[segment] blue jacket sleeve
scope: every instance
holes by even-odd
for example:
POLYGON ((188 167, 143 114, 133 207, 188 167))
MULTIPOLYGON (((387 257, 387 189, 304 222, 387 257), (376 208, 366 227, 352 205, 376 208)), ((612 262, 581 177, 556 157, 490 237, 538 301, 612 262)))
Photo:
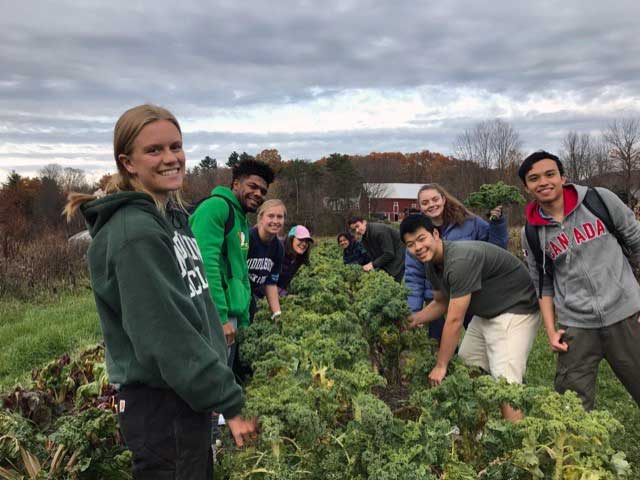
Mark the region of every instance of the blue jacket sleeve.
POLYGON ((475 234, 473 240, 479 240, 488 242, 505 249, 507 248, 508 240, 508 229, 506 216, 502 215, 498 220, 487 222, 479 217, 475 217, 475 234))
POLYGON ((488 229, 488 242, 498 246, 505 249, 507 248, 509 236, 508 233, 508 226, 507 222, 506 215, 503 214, 500 218, 495 221, 490 221, 488 229))
POLYGON ((412 312, 417 312, 423 308, 425 298, 431 299, 433 294, 430 283, 426 278, 425 268, 423 264, 412 256, 407 250, 405 257, 405 285, 410 291, 407 301, 412 312))

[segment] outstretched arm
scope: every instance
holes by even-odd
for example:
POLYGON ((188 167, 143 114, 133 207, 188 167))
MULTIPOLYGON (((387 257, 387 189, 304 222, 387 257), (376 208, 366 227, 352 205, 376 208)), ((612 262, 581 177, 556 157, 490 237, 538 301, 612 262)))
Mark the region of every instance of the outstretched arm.
POLYGON ((408 328, 415 328, 420 325, 434 321, 442 317, 447 310, 448 306, 448 300, 438 291, 433 290, 434 299, 426 307, 410 316, 408 328))
POLYGON ((551 349, 556 352, 566 352, 568 349, 568 344, 563 341, 562 337, 565 332, 563 329, 556 330, 554 306, 553 303, 553 297, 549 296, 544 296, 538 301, 545 329, 551 349))
POLYGON ((423 307, 426 287, 429 283, 426 279, 425 265, 415 258, 406 250, 405 259, 405 286, 409 289, 409 293, 407 299, 410 309, 413 313, 420 311, 423 307))
POLYGON ((471 297, 471 293, 460 297, 450 299, 448 305, 447 314, 437 358, 436 365, 429 375, 430 384, 433 386, 439 385, 445 377, 449 361, 453 357, 459 341, 464 318, 470 303, 471 297))

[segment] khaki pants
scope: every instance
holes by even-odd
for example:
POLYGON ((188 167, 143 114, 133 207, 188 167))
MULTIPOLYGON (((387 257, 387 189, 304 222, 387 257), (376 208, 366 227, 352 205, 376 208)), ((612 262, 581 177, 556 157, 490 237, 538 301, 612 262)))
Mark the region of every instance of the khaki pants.
POLYGON ((599 363, 603 358, 607 360, 615 374, 640 407, 640 326, 637 313, 627 318, 610 326, 594 329, 558 326, 565 330, 564 341, 569 345, 568 352, 558 353, 555 383, 555 390, 562 394, 567 390, 573 390, 579 395, 586 410, 593 409, 595 405, 596 383, 599 363))
POLYGON ((512 383, 522 383, 528 358, 540 324, 540 318, 539 311, 531 314, 523 314, 505 313, 492 318, 486 318, 474 316, 467 329, 460 347, 459 356, 465 364, 482 368, 496 378, 503 377, 512 383))

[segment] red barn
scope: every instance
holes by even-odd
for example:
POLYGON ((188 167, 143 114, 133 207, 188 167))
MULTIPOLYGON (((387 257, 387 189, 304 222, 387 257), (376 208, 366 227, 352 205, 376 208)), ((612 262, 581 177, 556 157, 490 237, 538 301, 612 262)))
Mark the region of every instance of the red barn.
POLYGON ((370 213, 379 215, 391 221, 401 221, 409 211, 418 209, 417 200, 417 193, 424 184, 404 183, 369 183, 363 185, 363 199, 364 205, 361 205, 361 209, 370 213))

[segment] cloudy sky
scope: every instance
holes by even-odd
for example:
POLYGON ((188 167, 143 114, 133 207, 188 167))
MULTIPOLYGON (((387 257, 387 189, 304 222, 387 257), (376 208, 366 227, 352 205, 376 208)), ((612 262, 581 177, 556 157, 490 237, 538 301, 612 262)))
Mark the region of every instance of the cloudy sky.
POLYGON ((500 118, 513 124, 521 134, 525 151, 544 148, 556 151, 568 130, 597 134, 614 118, 640 115, 640 1, 577 0, 520 2, 509 0, 386 1, 344 0, 257 1, 123 0, 62 1, 0 0, 0 178, 12 169, 30 176, 50 162, 82 169, 94 175, 114 170, 111 142, 114 122, 125 109, 144 102, 158 103, 171 109, 182 124, 190 167, 209 154, 224 163, 233 150, 254 154, 266 148, 278 148, 283 158, 317 159, 332 152, 351 153, 430 150, 452 155, 455 136, 481 120, 500 118))

